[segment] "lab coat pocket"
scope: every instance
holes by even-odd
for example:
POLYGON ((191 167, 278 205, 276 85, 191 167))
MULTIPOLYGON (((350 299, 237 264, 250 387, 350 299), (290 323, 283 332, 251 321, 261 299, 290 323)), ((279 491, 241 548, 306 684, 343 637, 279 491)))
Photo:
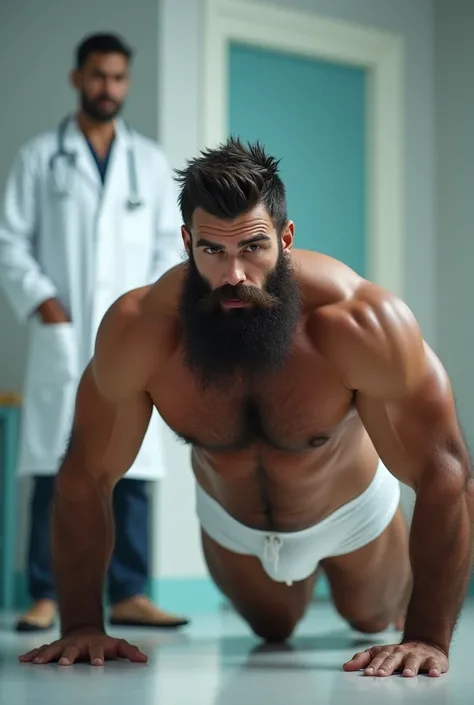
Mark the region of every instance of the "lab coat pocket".
POLYGON ((27 373, 30 384, 64 382, 77 377, 78 373, 78 347, 74 325, 70 323, 47 324, 35 322, 32 326, 28 356, 27 373))
POLYGON ((36 323, 32 326, 28 353, 24 395, 24 406, 22 424, 22 460, 20 464, 25 472, 55 471, 66 448, 71 431, 79 376, 78 354, 75 329, 71 323, 51 324, 42 324, 36 323))

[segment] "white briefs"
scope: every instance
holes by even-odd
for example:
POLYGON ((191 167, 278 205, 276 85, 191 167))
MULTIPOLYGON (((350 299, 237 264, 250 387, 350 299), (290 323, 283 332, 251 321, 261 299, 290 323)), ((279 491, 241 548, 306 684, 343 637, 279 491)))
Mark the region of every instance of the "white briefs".
POLYGON ((305 530, 294 532, 268 532, 247 527, 236 520, 216 501, 207 494, 197 482, 196 487, 196 510, 203 531, 221 546, 238 554, 251 555, 258 558, 267 574, 275 581, 291 584, 309 577, 315 570, 322 559, 352 552, 366 545, 379 536, 391 522, 399 505, 400 497, 400 483, 381 462, 370 485, 363 493, 338 509, 324 520, 305 530))

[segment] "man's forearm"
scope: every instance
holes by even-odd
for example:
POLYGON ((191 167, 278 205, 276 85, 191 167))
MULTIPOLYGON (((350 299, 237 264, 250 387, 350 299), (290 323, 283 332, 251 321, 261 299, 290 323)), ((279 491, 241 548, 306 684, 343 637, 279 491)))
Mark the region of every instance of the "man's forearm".
POLYGON ((102 490, 99 484, 90 480, 85 480, 79 492, 74 497, 74 490, 68 489, 65 481, 60 479, 57 483, 53 502, 52 519, 52 543, 53 565, 61 622, 61 631, 64 635, 76 629, 93 629, 104 630, 103 602, 103 592, 107 570, 114 544, 114 527, 110 494, 102 490))
POLYGON ((432 484, 421 488, 417 494, 410 536, 410 554, 413 573, 413 588, 407 614, 403 641, 427 641, 440 648, 448 655, 453 632, 466 595, 472 564, 472 495, 465 482, 457 491, 433 480, 432 484))

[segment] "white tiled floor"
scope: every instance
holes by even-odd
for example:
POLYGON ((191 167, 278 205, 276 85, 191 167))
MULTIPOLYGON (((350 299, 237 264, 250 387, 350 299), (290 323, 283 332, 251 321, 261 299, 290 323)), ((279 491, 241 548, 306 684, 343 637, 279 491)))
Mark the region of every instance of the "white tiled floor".
MULTIPOLYGON (((81 664, 67 668, 55 665, 37 666, 18 664, 17 655, 41 644, 36 636, 20 636, 12 632, 13 616, 4 615, 1 622, 0 641, 0 705, 21 705, 37 703, 43 705, 84 705, 89 702, 105 705, 260 705, 379 705, 384 700, 387 704, 424 705, 472 704, 474 700, 474 668, 472 659, 474 638, 474 602, 468 602, 457 630, 453 646, 450 673, 436 680, 424 676, 409 680, 397 676, 381 680, 342 672, 342 663, 367 644, 357 634, 350 632, 328 604, 319 605, 307 615, 288 648, 283 650, 263 650, 240 619, 231 613, 195 617, 191 626, 177 634, 124 629, 111 631, 138 645, 149 654, 149 663, 144 666, 112 661, 101 668, 81 664)), ((369 642, 396 641, 397 633, 390 633, 369 642)), ((56 636, 54 632, 40 639, 48 642, 56 636)))

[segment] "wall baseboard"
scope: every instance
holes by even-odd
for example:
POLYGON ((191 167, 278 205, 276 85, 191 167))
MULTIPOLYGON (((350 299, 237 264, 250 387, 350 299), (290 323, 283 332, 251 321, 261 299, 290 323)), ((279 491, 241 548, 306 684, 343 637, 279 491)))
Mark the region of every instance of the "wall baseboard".
MULTIPOLYGON (((180 614, 214 613, 223 608, 227 603, 226 599, 216 587, 211 579, 207 577, 201 578, 176 578, 152 579, 149 583, 147 593, 163 610, 180 614)), ((24 573, 18 572, 15 577, 15 610, 27 609, 31 601, 28 595, 26 576, 24 573)), ((323 575, 318 582, 315 597, 317 599, 330 599, 329 587, 323 575)))
MULTIPOLYGON (((211 579, 207 577, 201 578, 176 578, 152 579, 149 584, 147 593, 162 609, 177 614, 186 615, 215 613, 226 607, 227 601, 216 587, 211 579)), ((15 577, 15 610, 22 610, 27 608, 30 603, 27 589, 26 574, 18 572, 15 577)), ((328 583, 323 574, 318 581, 315 593, 315 600, 330 600, 330 591, 328 583)), ((474 578, 472 578, 469 586, 468 597, 474 597, 474 578)))
POLYGON ((215 586, 210 578, 205 577, 196 579, 190 578, 175 579, 171 578, 150 580, 148 595, 164 610, 177 614, 189 615, 203 613, 214 613, 222 609, 225 603, 225 598, 215 586))

